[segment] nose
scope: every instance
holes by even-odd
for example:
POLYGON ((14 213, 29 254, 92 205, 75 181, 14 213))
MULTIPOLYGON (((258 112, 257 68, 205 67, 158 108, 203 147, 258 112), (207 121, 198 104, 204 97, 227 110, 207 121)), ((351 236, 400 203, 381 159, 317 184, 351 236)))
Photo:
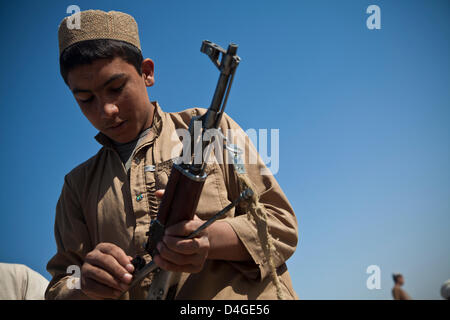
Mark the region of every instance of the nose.
POLYGON ((107 118, 112 118, 118 114, 119 110, 119 108, 114 103, 110 103, 106 102, 102 104, 100 109, 102 117, 107 118))

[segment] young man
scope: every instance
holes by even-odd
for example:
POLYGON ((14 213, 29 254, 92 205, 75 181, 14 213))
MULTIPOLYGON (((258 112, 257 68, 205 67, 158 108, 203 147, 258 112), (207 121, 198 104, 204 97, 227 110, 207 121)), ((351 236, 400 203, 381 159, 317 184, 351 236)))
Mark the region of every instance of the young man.
POLYGON ((394 288, 393 286, 392 293, 394 300, 411 300, 411 298, 405 290, 400 287, 402 287, 404 283, 404 279, 402 274, 399 273, 393 274, 394 288))
MULTIPOLYGON (((176 129, 187 129, 191 118, 205 113, 204 109, 194 108, 175 113, 164 113, 157 102, 150 102, 146 88, 155 83, 153 60, 142 58, 136 22, 127 14, 111 11, 88 10, 80 13, 80 29, 67 27, 67 17, 59 25, 60 68, 63 77, 85 116, 100 133, 95 137, 102 146, 98 153, 65 176, 64 185, 56 208, 55 233, 57 252, 46 267, 53 277, 46 291, 46 299, 117 298, 128 289, 133 277, 134 267, 130 262, 135 255, 143 255, 147 262, 152 259, 141 246, 146 242, 150 221, 156 217, 158 204, 167 183, 174 156, 181 143, 176 134, 176 129), (72 278, 66 269, 73 265, 81 267, 81 289, 68 285, 72 278)), ((214 162, 207 165, 208 177, 201 195, 195 219, 177 224, 166 229, 163 240, 157 246, 159 253, 153 260, 161 269, 181 273, 181 277, 171 284, 169 298, 184 299, 275 299, 277 295, 269 264, 264 255, 255 221, 249 218, 246 210, 238 207, 191 240, 182 239, 237 197, 241 191, 233 164, 214 162)), ((267 216, 267 225, 273 241, 273 260, 279 280, 278 289, 286 299, 297 299, 285 263, 294 251, 297 243, 297 223, 292 208, 273 176, 260 173, 267 169, 259 157, 256 162, 246 161, 245 168, 267 216)), ((155 275, 151 274, 126 294, 125 298, 144 299, 155 275)), ((245 139, 245 132, 226 114, 222 119, 221 128, 223 132, 232 129, 239 139, 245 139)))

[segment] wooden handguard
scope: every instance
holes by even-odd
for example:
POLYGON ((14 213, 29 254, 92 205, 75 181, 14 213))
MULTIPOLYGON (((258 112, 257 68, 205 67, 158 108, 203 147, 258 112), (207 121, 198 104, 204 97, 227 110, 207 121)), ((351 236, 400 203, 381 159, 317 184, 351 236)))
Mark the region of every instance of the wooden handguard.
POLYGON ((168 182, 165 189, 164 195, 157 214, 157 219, 152 222, 148 236, 149 236, 146 249, 152 256, 156 253, 156 244, 161 240, 164 233, 164 229, 184 220, 193 220, 198 203, 207 175, 199 176, 191 174, 187 169, 183 169, 180 165, 174 164, 172 167, 168 182))

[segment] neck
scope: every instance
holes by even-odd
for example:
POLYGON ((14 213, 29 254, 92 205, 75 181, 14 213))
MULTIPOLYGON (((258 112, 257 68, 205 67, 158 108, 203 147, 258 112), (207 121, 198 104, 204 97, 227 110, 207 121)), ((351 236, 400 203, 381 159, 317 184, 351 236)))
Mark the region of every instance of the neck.
POLYGON ((149 101, 149 105, 150 103, 148 110, 149 110, 146 123, 144 125, 142 129, 141 127, 141 132, 147 128, 151 127, 153 123, 154 114, 155 112, 156 106, 154 105, 149 101))

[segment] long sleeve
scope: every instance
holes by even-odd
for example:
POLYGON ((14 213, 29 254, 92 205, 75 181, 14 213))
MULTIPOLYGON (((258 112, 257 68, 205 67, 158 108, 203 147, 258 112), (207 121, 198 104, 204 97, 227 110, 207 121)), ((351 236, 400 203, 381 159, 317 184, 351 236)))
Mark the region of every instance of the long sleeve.
MULTIPOLYGON (((244 150, 243 161, 247 175, 259 196, 259 200, 266 211, 268 228, 273 241, 274 248, 272 257, 276 268, 280 267, 295 251, 298 239, 297 230, 297 221, 293 210, 289 202, 270 170, 266 167, 251 141, 242 129, 229 117, 225 115, 224 119, 226 124, 221 130, 231 129, 226 137, 230 142, 239 146, 244 150)), ((250 278, 257 279, 264 279, 270 271, 263 250, 257 230, 255 219, 249 219, 248 214, 238 207, 236 211, 235 217, 226 219, 238 236, 253 259, 253 263, 232 263, 250 278)), ((221 166, 229 180, 227 184, 230 188, 229 196, 236 198, 241 190, 235 189, 239 185, 233 164, 221 166)), ((225 158, 226 163, 231 163, 231 158, 225 158)))
MULTIPOLYGON (((81 270, 84 257, 89 250, 90 252, 91 242, 86 223, 84 219, 79 201, 75 192, 69 182, 68 176, 66 176, 62 191, 56 207, 56 213, 54 230, 57 248, 57 252, 47 264, 47 269, 53 277, 48 286, 45 295, 45 299, 87 299, 80 289, 76 289, 76 282, 67 283, 74 279, 68 272, 67 268, 72 266, 73 270, 81 270)), ((72 275, 76 278, 77 274, 72 275)))

